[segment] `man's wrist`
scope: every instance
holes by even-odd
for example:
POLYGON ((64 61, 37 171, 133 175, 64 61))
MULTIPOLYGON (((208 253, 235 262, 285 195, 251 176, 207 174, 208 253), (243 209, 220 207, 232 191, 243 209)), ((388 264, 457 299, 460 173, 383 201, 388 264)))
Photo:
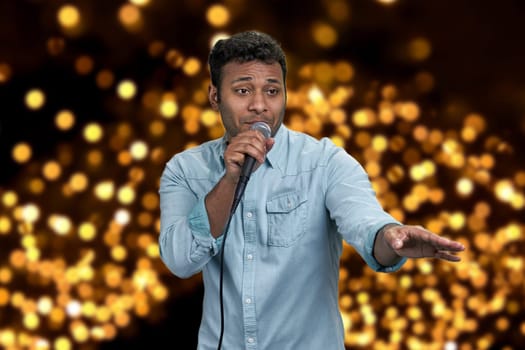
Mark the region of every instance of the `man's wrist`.
POLYGON ((399 262, 402 258, 391 246, 386 240, 384 236, 386 232, 389 228, 403 226, 397 223, 389 223, 380 228, 377 233, 375 238, 374 245, 373 255, 377 262, 381 265, 385 267, 394 265, 399 262))

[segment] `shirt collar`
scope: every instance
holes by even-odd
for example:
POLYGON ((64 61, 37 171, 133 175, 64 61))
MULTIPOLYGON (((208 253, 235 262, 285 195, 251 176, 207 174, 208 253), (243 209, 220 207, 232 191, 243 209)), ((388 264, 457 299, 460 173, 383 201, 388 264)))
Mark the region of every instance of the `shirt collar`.
POLYGON ((266 160, 272 168, 279 168, 279 164, 285 155, 286 137, 288 130, 282 123, 274 137, 275 142, 271 150, 267 153, 266 160))

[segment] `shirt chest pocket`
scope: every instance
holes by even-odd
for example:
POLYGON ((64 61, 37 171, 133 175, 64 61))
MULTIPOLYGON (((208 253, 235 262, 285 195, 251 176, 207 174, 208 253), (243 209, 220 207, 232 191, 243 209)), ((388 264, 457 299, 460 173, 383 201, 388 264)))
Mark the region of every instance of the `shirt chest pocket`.
POLYGON ((268 222, 268 246, 288 247, 292 245, 303 236, 306 230, 307 204, 307 197, 305 193, 294 192, 284 194, 271 198, 267 202, 266 207, 268 222))

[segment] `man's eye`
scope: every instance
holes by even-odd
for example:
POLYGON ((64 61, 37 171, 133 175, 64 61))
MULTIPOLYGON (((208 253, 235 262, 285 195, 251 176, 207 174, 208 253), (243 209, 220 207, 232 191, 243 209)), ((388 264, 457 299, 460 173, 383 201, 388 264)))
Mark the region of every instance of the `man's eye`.
POLYGON ((267 93, 271 95, 275 95, 279 93, 279 89, 273 88, 271 88, 267 90, 267 93))
POLYGON ((245 88, 238 88, 237 91, 239 94, 248 94, 249 92, 249 90, 245 88))

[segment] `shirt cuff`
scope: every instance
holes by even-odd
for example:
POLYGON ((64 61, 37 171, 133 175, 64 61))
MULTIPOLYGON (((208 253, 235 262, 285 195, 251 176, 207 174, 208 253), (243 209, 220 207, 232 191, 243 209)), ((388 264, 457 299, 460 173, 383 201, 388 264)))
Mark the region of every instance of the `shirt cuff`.
POLYGON ((404 265, 407 260, 407 257, 402 257, 400 261, 394 265, 388 266, 384 266, 379 263, 375 258, 373 254, 374 245, 376 237, 379 232, 381 228, 388 224, 397 224, 401 225, 401 223, 389 221, 390 222, 382 222, 375 226, 372 230, 375 234, 368 235, 366 242, 366 251, 367 253, 364 258, 366 262, 374 271, 381 272, 394 272, 400 269, 404 265))

